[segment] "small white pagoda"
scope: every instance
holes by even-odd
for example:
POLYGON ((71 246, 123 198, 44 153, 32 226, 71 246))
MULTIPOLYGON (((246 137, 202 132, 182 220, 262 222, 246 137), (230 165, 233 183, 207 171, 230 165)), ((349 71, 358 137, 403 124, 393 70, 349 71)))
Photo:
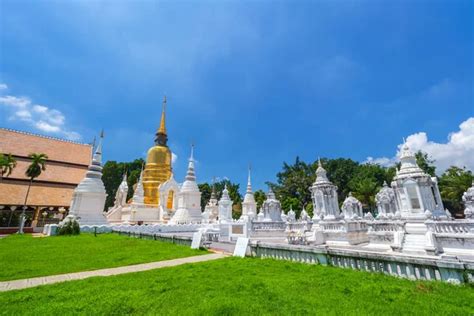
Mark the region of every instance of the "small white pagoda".
POLYGON ((343 203, 343 210, 342 215, 339 208, 337 186, 330 182, 327 177, 327 173, 319 159, 316 174, 316 180, 310 189, 312 194, 314 209, 312 232, 312 239, 315 244, 325 244, 339 246, 355 245, 368 242, 367 231, 367 227, 363 218, 362 204, 354 197, 350 194, 343 203))
POLYGON ((254 195, 252 191, 251 180, 251 170, 249 167, 248 175, 248 179, 246 193, 244 197, 244 199, 242 203, 242 213, 241 220, 245 220, 246 221, 251 220, 256 217, 257 213, 257 206, 254 195))
POLYGON ((340 212, 338 202, 337 186, 330 182, 327 176, 327 171, 323 168, 320 160, 318 160, 318 167, 316 171, 316 179, 314 183, 310 189, 312 196, 314 210, 313 221, 317 223, 318 222, 323 219, 328 220, 335 220, 340 218, 340 212))
POLYGON ((221 198, 218 203, 219 216, 218 217, 220 223, 231 222, 232 220, 232 212, 233 202, 230 198, 229 194, 226 183, 223 192, 221 198))
POLYGON ((102 179, 102 150, 103 132, 101 135, 100 140, 90 165, 84 179, 79 184, 74 191, 70 208, 70 215, 74 215, 78 220, 81 226, 84 225, 107 225, 108 223, 104 215, 104 208, 107 195, 105 189, 102 179))
POLYGON ((190 158, 189 160, 187 173, 184 181, 180 189, 178 197, 178 206, 170 221, 170 224, 179 224, 202 223, 202 216, 200 202, 201 204, 201 193, 196 182, 194 159, 193 152, 194 154, 194 146, 192 146, 190 158))

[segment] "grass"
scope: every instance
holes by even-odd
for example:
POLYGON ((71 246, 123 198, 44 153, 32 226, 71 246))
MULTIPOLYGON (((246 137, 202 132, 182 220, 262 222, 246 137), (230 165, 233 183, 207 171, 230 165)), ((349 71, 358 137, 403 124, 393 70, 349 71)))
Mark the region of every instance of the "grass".
POLYGON ((43 238, 34 238, 29 235, 12 235, 0 240, 0 281, 19 279, 58 274, 114 267, 172 259, 204 254, 206 252, 199 250, 193 250, 188 247, 164 242, 131 238, 114 234, 101 234, 96 237, 92 234, 82 234, 77 236, 59 236, 43 238))
POLYGON ((132 314, 189 315, 343 315, 403 315, 407 314, 426 315, 474 315, 474 288, 467 286, 456 286, 439 282, 414 282, 378 274, 328 267, 254 258, 227 258, 219 260, 104 278, 94 278, 16 291, 0 293, 0 312, 9 315, 61 315, 65 314, 112 315, 132 314))

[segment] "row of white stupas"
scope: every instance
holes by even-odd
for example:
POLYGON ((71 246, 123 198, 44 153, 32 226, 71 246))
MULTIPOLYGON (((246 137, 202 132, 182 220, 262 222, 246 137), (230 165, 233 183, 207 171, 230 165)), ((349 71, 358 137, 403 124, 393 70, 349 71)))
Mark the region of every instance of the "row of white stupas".
MULTIPOLYGON (((311 222, 311 225, 304 225, 305 229, 311 228, 309 240, 316 244, 341 245, 366 245, 372 247, 420 253, 436 253, 442 248, 456 248, 457 253, 474 250, 474 185, 464 194, 463 199, 466 207, 464 220, 452 220, 449 211, 444 209, 436 178, 428 175, 417 165, 415 155, 404 144, 400 158, 401 166, 389 187, 386 183, 376 196, 376 202, 378 213, 375 220, 371 213, 363 214, 362 204, 350 194, 342 204, 342 213, 339 207, 337 187, 328 180, 326 172, 320 161, 316 173, 316 179, 310 190, 312 194, 314 214, 311 220, 304 209, 301 213, 302 222, 311 222)), ((142 181, 143 171, 137 184, 131 203, 126 202, 128 187, 125 175, 117 191, 114 206, 103 216, 106 194, 102 179, 102 168, 101 164, 102 142, 101 138, 86 176, 74 192, 70 213, 79 219, 81 225, 134 224, 150 224, 167 223, 171 225, 189 224, 232 223, 232 210, 233 204, 226 187, 223 191, 221 199, 217 200, 214 188, 210 200, 202 213, 200 205, 201 193, 196 182, 194 159, 192 150, 184 183, 178 185, 173 176, 158 188, 160 198, 158 208, 143 203, 144 195, 142 181)), ((281 210, 281 206, 271 189, 259 212, 253 195, 249 170, 247 189, 242 206, 242 215, 239 221, 249 223, 252 232, 257 237, 261 233, 276 233, 288 231, 287 223, 295 222, 295 214, 292 209, 285 215, 281 210)))

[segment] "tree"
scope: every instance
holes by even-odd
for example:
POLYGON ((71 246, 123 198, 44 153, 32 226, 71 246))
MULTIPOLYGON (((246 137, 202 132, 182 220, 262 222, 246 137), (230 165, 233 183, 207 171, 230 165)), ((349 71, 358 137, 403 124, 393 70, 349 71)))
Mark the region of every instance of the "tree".
POLYGON ((24 223, 25 213, 27 206, 27 202, 30 190, 33 180, 41 175, 42 171, 46 171, 46 162, 48 158, 47 154, 39 153, 31 153, 28 157, 32 160, 25 173, 26 176, 30 179, 21 215, 20 220, 20 227, 18 233, 23 234, 24 223))
POLYGON ((427 153, 420 151, 419 151, 415 153, 416 161, 419 167, 426 173, 432 176, 432 177, 435 176, 436 167, 433 164, 435 161, 429 157, 427 153))
POLYGON ((258 190, 254 192, 254 196, 257 206, 257 210, 261 208, 263 204, 266 199, 266 196, 263 190, 258 190))
POLYGON ((16 166, 17 164, 16 160, 13 158, 11 154, 0 154, 0 179, 4 177, 8 177, 16 166))
POLYGON ((474 177, 471 171, 453 166, 450 166, 441 176, 439 181, 439 185, 441 196, 446 207, 454 213, 462 214, 464 208, 462 202, 462 195, 472 184, 474 177))
POLYGON ((315 170, 314 165, 308 164, 300 160, 297 156, 293 165, 283 162, 283 168, 277 175, 277 184, 269 182, 267 184, 271 187, 275 194, 282 204, 282 208, 287 211, 288 211, 291 205, 296 212, 301 210, 303 206, 311 202, 311 193, 309 189, 315 179, 315 170))
MULTIPOLYGON (((218 200, 221 198, 223 189, 226 185, 229 192, 229 196, 233 203, 233 218, 239 218, 241 213, 241 208, 242 197, 239 192, 240 185, 233 183, 229 180, 222 180, 222 181, 214 183, 216 193, 216 197, 218 200)), ((212 189, 211 185, 207 183, 202 183, 197 186, 203 189, 201 192, 201 206, 204 208, 209 201, 211 195, 212 189)))
MULTIPOLYGON (((351 190, 349 186, 349 182, 353 179, 359 167, 359 163, 352 160, 352 159, 339 158, 337 159, 322 159, 322 163, 325 170, 327 171, 328 179, 338 187, 338 197, 341 202, 346 198, 351 190)), ((317 161, 313 163, 315 172, 317 170, 317 161)))
POLYGON ((129 200, 133 195, 135 187, 139 179, 140 173, 145 162, 142 158, 133 160, 132 162, 124 162, 108 161, 104 164, 102 180, 103 180, 107 195, 105 207, 105 211, 114 205, 115 198, 116 192, 123 178, 123 174, 127 171, 127 182, 129 189, 128 188, 127 200, 129 200))
POLYGON ((353 194, 368 210, 372 211, 375 206, 375 196, 379 189, 377 182, 372 178, 366 178, 351 182, 350 185, 353 191, 353 194))
POLYGON ((201 193, 201 209, 204 210, 206 205, 210 199, 211 197, 212 190, 211 185, 210 185, 207 183, 202 183, 197 185, 201 193))

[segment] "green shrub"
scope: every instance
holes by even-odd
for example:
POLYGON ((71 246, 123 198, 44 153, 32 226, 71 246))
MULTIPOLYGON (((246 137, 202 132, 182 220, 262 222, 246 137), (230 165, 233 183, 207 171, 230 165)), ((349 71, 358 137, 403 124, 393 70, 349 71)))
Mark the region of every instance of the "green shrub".
POLYGON ((70 220, 66 220, 63 225, 59 226, 58 229, 58 235, 79 235, 80 233, 80 227, 78 221, 74 219, 70 220))

